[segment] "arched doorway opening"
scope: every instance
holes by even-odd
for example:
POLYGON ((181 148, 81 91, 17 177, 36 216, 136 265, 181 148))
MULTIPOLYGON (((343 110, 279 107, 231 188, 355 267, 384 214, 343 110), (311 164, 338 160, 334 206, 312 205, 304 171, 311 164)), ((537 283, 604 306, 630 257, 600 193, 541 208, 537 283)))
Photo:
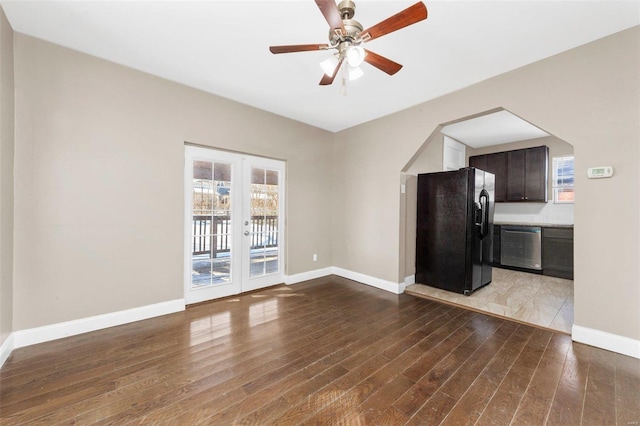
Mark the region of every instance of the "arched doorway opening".
MULTIPOLYGON (((573 282, 568 275, 557 274, 552 267, 555 256, 561 256, 554 251, 556 243, 570 244, 570 252, 572 261, 573 207, 571 186, 571 199, 558 182, 567 177, 562 174, 562 165, 573 164, 573 146, 568 143, 502 108, 498 108, 438 125, 401 171, 401 180, 404 190, 401 199, 401 259, 408 293, 436 299, 524 322, 558 330, 570 334, 573 323, 573 282), (417 188, 417 174, 440 172, 448 169, 451 156, 447 154, 448 140, 455 136, 454 142, 463 144, 464 148, 460 167, 468 167, 470 157, 521 150, 541 146, 548 146, 547 175, 546 181, 547 201, 521 202, 506 199, 496 203, 494 222, 497 226, 515 224, 540 227, 542 237, 540 253, 546 253, 546 271, 544 261, 541 272, 501 265, 499 253, 494 260, 494 275, 492 284, 470 296, 466 296, 431 287, 426 283, 415 283, 415 255, 417 188), (508 122, 495 121, 487 128, 475 125, 473 121, 482 122, 499 116, 518 119, 535 133, 520 133, 516 130, 507 128, 508 122), (470 132, 470 137, 449 130, 464 127, 470 132), (552 238, 565 231, 564 235, 572 238, 560 241, 552 238), (532 138, 527 135, 537 135, 532 138)), ((494 240, 499 246, 500 232, 495 232, 494 240)))

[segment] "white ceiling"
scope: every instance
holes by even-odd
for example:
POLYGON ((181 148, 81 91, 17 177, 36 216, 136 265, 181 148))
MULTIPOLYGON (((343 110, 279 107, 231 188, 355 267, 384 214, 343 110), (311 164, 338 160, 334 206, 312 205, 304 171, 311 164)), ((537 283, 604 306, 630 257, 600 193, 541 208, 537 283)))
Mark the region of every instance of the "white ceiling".
POLYGON ((503 110, 498 112, 484 115, 445 126, 441 130, 442 133, 471 147, 476 148, 532 139, 549 136, 548 133, 507 111, 503 110))
MULTIPOLYGON (((367 48, 404 65, 402 70, 392 77, 364 63, 365 76, 348 85, 348 96, 341 96, 338 81, 331 86, 318 86, 322 73, 318 65, 329 53, 322 51, 274 55, 268 51, 269 45, 327 43, 328 25, 313 0, 265 1, 25 1, 0 1, 14 30, 312 125, 331 131, 338 131, 407 108, 624 29, 640 24, 640 2, 636 0, 618 1, 451 1, 424 1, 429 11, 429 19, 367 43, 367 48)), ((415 1, 356 0, 356 19, 367 28, 412 5, 415 1)))

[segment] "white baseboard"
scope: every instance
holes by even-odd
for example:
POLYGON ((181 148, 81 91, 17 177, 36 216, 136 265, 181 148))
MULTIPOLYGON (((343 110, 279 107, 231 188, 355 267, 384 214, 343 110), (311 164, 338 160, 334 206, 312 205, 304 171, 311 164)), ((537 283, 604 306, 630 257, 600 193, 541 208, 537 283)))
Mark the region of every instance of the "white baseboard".
MULTIPOLYGON (((171 301, 85 318, 13 332, 5 341, 0 348, 0 366, 4 363, 13 349, 32 345, 71 336, 168 314, 185 310, 185 299, 177 299, 171 301)), ((327 267, 321 269, 285 276, 285 284, 289 285, 334 274, 350 279, 387 291, 397 294, 404 292, 405 283, 396 283, 335 267, 327 267)))
POLYGON ((617 335, 594 329, 573 325, 572 330, 572 340, 581 343, 629 356, 640 359, 640 341, 626 337, 617 335))
MULTIPOLYGON (((185 309, 185 299, 177 299, 171 301, 70 321, 14 332, 0 345, 0 368, 10 355, 13 349, 97 330, 182 311, 185 309)), ((572 326, 572 337, 574 341, 640 359, 640 341, 634 339, 576 325, 572 326)), ((284 281, 288 285, 333 274, 397 294, 403 293, 406 287, 414 282, 415 276, 406 277, 403 283, 397 283, 336 267, 330 267, 312 271, 286 276, 284 281)))
POLYGON ((405 287, 410 285, 415 284, 415 275, 410 275, 412 276, 407 276, 404 281, 405 287))
POLYGON ((146 319, 159 316, 173 313, 185 310, 185 299, 174 300, 106 314, 38 327, 14 332, 12 335, 14 338, 14 348, 18 348, 62 338, 146 319))
POLYGON ((405 289, 405 283, 396 283, 378 278, 336 267, 332 267, 333 274, 369 285, 377 288, 397 294, 403 293, 405 289))
POLYGON ((403 293, 407 285, 407 278, 404 283, 396 283, 337 267, 328 267, 320 269, 292 275, 285 276, 285 284, 289 285, 330 275, 336 275, 387 291, 397 294, 403 293))
POLYGON ((333 274, 332 267, 328 267, 324 268, 291 275, 286 275, 284 278, 284 282, 286 285, 290 285, 313 279, 319 278, 333 274))
POLYGON ((14 348, 14 335, 12 332, 2 344, 0 347, 0 368, 1 368, 10 355, 12 351, 14 348))

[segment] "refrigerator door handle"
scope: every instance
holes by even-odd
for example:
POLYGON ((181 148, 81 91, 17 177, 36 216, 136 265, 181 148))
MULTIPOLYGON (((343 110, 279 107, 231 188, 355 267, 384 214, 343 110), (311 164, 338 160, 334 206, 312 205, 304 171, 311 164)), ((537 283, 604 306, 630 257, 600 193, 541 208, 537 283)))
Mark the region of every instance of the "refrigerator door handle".
POLYGON ((481 215, 482 215, 480 227, 480 239, 484 239, 487 235, 489 226, 488 227, 489 219, 489 194, 484 188, 480 194, 479 199, 481 207, 481 215))

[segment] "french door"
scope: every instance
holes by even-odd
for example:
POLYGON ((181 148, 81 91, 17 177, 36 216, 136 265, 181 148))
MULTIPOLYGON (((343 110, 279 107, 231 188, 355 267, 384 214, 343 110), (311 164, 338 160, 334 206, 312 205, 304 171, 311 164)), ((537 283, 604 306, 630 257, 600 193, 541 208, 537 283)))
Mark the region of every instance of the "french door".
POLYGON ((285 171, 284 162, 280 161, 191 146, 185 146, 185 301, 189 304, 240 293, 283 282, 284 204, 284 193, 285 171))

